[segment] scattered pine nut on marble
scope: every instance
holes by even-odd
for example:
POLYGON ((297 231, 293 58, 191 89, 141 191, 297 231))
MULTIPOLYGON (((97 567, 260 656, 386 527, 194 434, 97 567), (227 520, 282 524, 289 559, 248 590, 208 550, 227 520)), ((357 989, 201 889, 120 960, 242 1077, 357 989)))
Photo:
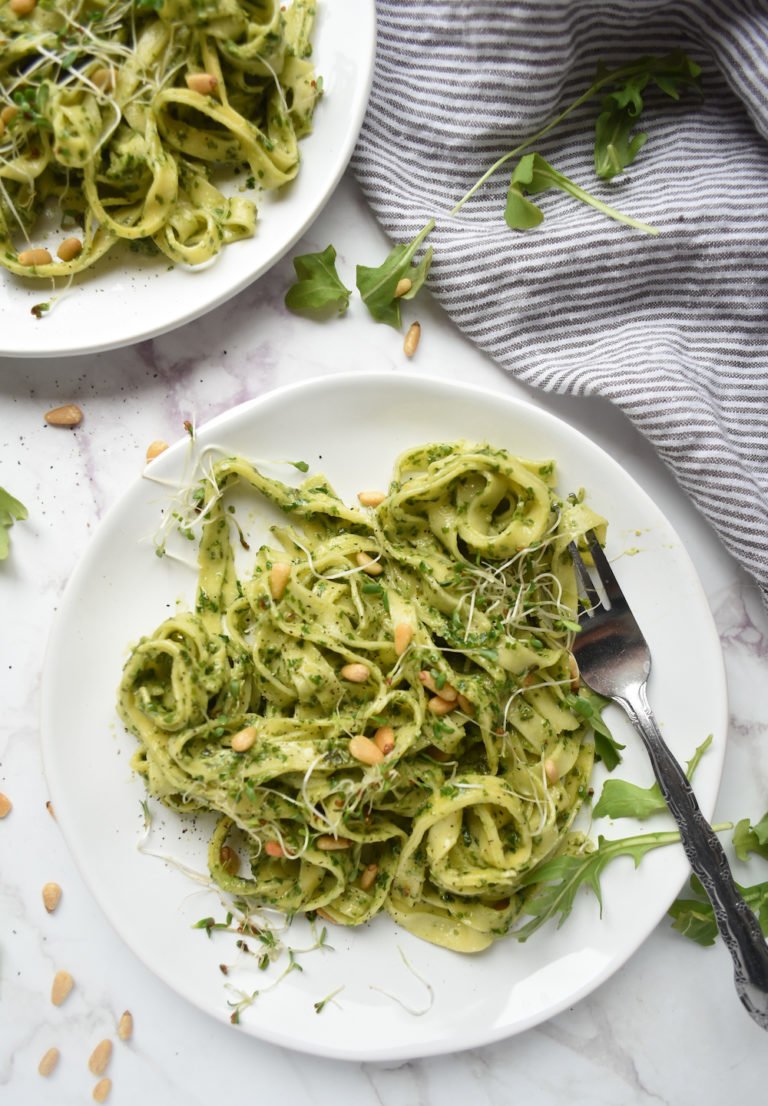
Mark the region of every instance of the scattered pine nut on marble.
POLYGON ((153 460, 162 453, 168 449, 168 443, 163 440, 158 439, 151 442, 147 448, 146 453, 146 461, 149 462, 153 460))
POLYGON ((63 1003, 72 991, 74 984, 74 980, 70 973, 61 969, 55 976, 53 981, 51 993, 51 1000, 54 1005, 59 1006, 63 1003))
POLYGON ((51 1075, 57 1065, 60 1058, 60 1052, 58 1048, 53 1047, 48 1049, 41 1059, 38 1065, 38 1071, 41 1076, 47 1077, 51 1075))
POLYGON ((112 1086, 112 1080, 106 1077, 100 1080, 94 1087, 92 1096, 95 1101, 99 1103, 105 1102, 111 1092, 112 1086))
POLYGON ((48 913, 55 911, 60 901, 62 893, 61 887, 55 882, 48 882, 43 886, 42 893, 42 897, 45 908, 48 913))
POLYGON ((421 327, 419 322, 413 322, 409 328, 404 339, 403 349, 406 356, 410 358, 414 355, 419 344, 421 333, 421 327))
POLYGON ((117 1035, 120 1040, 126 1041, 132 1038, 133 1032, 133 1017, 130 1011, 126 1009, 121 1016, 117 1028, 117 1035))
POLYGON ((59 427, 72 428, 78 426, 83 420, 83 411, 75 404, 67 404, 52 409, 45 413, 44 417, 46 422, 50 425, 59 427))
POLYGON ((109 1063, 112 1053, 113 1046, 111 1040, 105 1038, 95 1047, 88 1061, 88 1069, 95 1075, 103 1075, 109 1063))

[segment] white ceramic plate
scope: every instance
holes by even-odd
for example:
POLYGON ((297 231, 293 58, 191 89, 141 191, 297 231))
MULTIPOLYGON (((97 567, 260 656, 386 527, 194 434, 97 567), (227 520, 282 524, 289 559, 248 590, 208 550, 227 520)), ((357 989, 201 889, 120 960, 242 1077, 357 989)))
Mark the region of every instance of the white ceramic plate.
MULTIPOLYGON (((270 393, 214 420, 198 431, 198 448, 213 442, 249 456, 298 459, 323 472, 350 503, 359 489, 386 485, 395 456, 403 448, 431 440, 484 439, 527 457, 558 459, 561 492, 585 486, 591 503, 610 520, 608 550, 616 569, 650 642, 655 664, 649 692, 667 740, 680 759, 685 761, 710 731, 715 738, 696 775, 696 789, 705 814, 712 814, 724 754, 727 711, 720 646, 694 567, 669 522, 623 469, 592 442, 554 416, 503 395, 411 376, 367 374, 338 376, 270 393)), ((115 692, 129 644, 161 623, 179 598, 194 603, 195 572, 153 554, 151 539, 170 494, 165 487, 139 479, 101 523, 65 592, 50 640, 43 683, 43 745, 47 776, 59 823, 96 899, 125 941, 170 987, 219 1019, 229 1018, 227 982, 248 991, 261 987, 285 966, 285 958, 266 975, 244 967, 231 934, 215 933, 210 941, 191 925, 204 916, 224 917, 220 900, 173 867, 138 852, 143 788, 128 768, 135 741, 123 732, 114 712, 115 692), (238 962, 226 980, 217 965, 238 962)), ((360 1060, 403 1059, 477 1046, 527 1029, 574 1003, 614 973, 658 923, 686 877, 687 865, 678 845, 650 853, 636 872, 630 859, 617 860, 605 873, 603 919, 593 896, 585 890, 562 929, 549 924, 523 945, 507 939, 481 955, 465 957, 419 942, 383 917, 356 932, 330 926, 333 950, 302 955, 302 966, 243 1012, 240 1031, 292 1048, 327 1056, 360 1060), (341 986, 343 990, 317 1015, 313 1005, 341 986)), ((154 805, 159 827, 150 844, 199 871, 205 871, 205 832, 154 805)), ((627 747, 617 776, 648 786, 653 778, 639 740, 616 709, 609 708, 614 731, 627 747)), ((176 479, 190 466, 190 443, 179 443, 151 465, 153 476, 176 479)), ((592 830, 613 837, 671 826, 662 814, 645 824, 596 822, 592 830)), ((297 947, 311 943, 297 921, 287 937, 297 947)), ((251 534, 264 540, 267 511, 251 525, 251 534)), ((302 476, 283 465, 280 476, 298 482, 302 476)))
POLYGON ((179 265, 170 271, 165 258, 146 258, 117 248, 79 277, 71 290, 40 321, 32 316, 30 308, 51 296, 50 282, 21 279, 0 268, 0 354, 20 356, 55 356, 90 353, 135 343, 175 328, 222 304, 265 272, 288 251, 322 210, 348 165, 362 122, 372 79, 375 45, 375 13, 373 0, 319 0, 313 53, 326 90, 317 108, 313 133, 300 141, 302 164, 296 179, 280 191, 263 195, 255 237, 226 246, 212 265, 194 272, 179 265))

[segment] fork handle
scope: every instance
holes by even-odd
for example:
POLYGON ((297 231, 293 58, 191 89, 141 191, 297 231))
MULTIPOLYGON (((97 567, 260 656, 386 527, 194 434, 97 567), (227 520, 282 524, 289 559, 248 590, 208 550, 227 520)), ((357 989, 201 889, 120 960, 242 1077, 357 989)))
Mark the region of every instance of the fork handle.
POLYGON ((736 990, 742 1003, 755 1021, 764 1029, 768 1029, 768 945, 757 920, 736 887, 725 851, 700 809, 687 777, 664 741, 647 700, 646 682, 612 697, 626 712, 644 741, 661 791, 679 828, 682 844, 693 871, 700 881, 712 905, 718 929, 733 959, 736 990))

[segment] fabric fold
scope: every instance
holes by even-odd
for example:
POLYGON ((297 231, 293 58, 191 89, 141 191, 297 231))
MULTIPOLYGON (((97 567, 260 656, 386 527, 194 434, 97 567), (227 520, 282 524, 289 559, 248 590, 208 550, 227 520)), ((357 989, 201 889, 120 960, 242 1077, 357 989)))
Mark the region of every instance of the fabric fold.
POLYGON ((463 333, 526 384, 553 392, 602 396, 620 407, 655 447, 687 493, 768 597, 768 144, 768 5, 756 0, 540 0, 526 2, 378 0, 378 49, 372 96, 352 166, 379 221, 395 242, 408 241, 433 216, 438 222, 429 240, 435 251, 428 285, 463 333), (586 104, 534 148, 557 169, 608 204, 660 230, 656 238, 616 222, 558 191, 535 197, 546 216, 539 228, 512 232, 503 221, 504 201, 514 160, 492 177, 454 217, 453 206, 496 159, 529 137, 591 85, 599 61, 611 68, 647 55, 682 49, 702 67, 703 96, 686 90, 677 101, 649 89, 639 128, 649 135, 634 164, 608 183, 595 177, 592 140, 601 96, 586 104))

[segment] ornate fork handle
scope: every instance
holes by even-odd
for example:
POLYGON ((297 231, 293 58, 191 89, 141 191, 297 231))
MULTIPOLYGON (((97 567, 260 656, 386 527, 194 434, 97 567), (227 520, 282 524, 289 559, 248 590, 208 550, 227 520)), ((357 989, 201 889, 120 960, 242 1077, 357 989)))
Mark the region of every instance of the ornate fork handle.
POLYGON ((768 946, 756 918, 740 894, 733 879, 727 857, 717 837, 703 815, 684 772, 664 742, 647 699, 646 684, 642 682, 623 690, 612 697, 626 712, 646 745, 660 789, 679 827, 683 847, 692 869, 700 881, 712 905, 718 929, 733 959, 736 990, 743 1004, 755 1021, 764 1029, 768 1029, 768 946))

